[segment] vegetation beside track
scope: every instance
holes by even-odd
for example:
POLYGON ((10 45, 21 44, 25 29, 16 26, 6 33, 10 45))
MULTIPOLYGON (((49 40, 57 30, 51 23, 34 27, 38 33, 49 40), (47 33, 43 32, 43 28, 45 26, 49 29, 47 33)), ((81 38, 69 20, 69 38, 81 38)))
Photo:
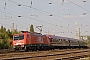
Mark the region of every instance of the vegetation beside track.
MULTIPOLYGON (((3 49, 7 49, 12 48, 12 40, 13 34, 16 34, 21 32, 16 29, 13 30, 15 31, 13 31, 9 29, 7 29, 3 26, 1 26, 0 31, 0 50, 3 49)), ((30 32, 34 32, 34 29, 32 23, 30 27, 30 32)))
POLYGON ((11 43, 12 43, 11 39, 12 41, 12 37, 14 33, 19 33, 18 30, 15 29, 13 33, 10 29, 6 29, 5 27, 1 26, 0 31, 0 49, 8 49, 12 47, 11 43))

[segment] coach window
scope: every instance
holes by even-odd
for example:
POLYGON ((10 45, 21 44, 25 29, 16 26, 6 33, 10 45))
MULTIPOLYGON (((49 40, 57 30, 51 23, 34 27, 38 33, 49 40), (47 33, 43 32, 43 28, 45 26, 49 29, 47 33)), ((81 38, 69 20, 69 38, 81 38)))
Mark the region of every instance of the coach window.
POLYGON ((61 40, 62 42, 62 39, 61 40))
POLYGON ((69 42, 70 44, 70 40, 68 40, 69 42))
POLYGON ((60 38, 59 41, 61 41, 60 38))
POLYGON ((64 41, 66 40, 64 39, 63 39, 64 41))

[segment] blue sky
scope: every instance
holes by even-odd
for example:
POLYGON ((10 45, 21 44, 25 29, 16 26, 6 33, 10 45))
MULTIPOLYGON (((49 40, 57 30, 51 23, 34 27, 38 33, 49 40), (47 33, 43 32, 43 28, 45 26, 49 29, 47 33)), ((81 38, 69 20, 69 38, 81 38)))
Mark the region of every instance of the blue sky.
POLYGON ((14 27, 15 29, 17 24, 17 28, 20 32, 22 30, 26 30, 28 29, 29 31, 29 25, 33 24, 34 26, 35 31, 38 32, 40 31, 35 27, 38 26, 43 26, 42 29, 43 29, 42 33, 45 34, 50 33, 48 34, 53 34, 63 36, 71 37, 76 38, 76 27, 75 22, 79 23, 78 24, 78 28, 80 28, 81 34, 82 35, 90 35, 90 20, 89 22, 90 16, 89 18, 90 14, 90 0, 85 0, 87 2, 83 2, 84 0, 64 0, 64 3, 62 0, 0 0, 0 26, 2 25, 8 29, 11 29, 12 25, 12 23, 14 23, 14 27), (20 15, 22 17, 17 17, 20 15), (32 5, 31 6, 31 1, 32 1, 32 5), (6 8, 5 5, 5 1, 6 3, 6 8), (53 3, 51 4, 48 3, 53 3), (22 5, 20 6, 17 5, 22 5), (50 16, 51 15, 53 16, 50 16))

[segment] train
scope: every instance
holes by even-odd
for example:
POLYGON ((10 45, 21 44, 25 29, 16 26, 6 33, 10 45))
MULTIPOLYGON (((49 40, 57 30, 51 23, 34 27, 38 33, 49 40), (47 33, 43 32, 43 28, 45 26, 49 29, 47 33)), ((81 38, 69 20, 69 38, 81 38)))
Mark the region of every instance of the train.
POLYGON ((67 49, 70 48, 68 49, 82 48, 88 48, 87 43, 81 40, 76 39, 72 38, 64 37, 60 36, 50 35, 49 34, 43 35, 40 33, 35 33, 37 32, 32 33, 27 31, 20 31, 22 32, 18 34, 14 34, 13 36, 12 45, 15 50, 23 50, 27 51, 32 50, 32 51, 43 50, 47 50, 62 49, 67 49))

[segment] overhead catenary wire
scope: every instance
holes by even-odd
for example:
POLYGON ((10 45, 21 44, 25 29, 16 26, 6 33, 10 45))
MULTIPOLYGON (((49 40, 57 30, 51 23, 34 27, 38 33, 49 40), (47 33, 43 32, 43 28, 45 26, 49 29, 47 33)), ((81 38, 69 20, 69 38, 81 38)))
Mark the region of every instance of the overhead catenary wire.
MULTIPOLYGON (((26 6, 28 7, 29 7, 31 6, 26 6)), ((13 15, 15 14, 10 14, 13 15)), ((27 5, 23 5, 25 6, 27 5)), ((33 9, 35 9, 34 7, 33 9)), ((38 10, 37 8, 36 10, 38 10)), ((7 14, 9 14, 8 12, 7 14)), ((40 9, 40 11, 41 11, 41 10, 40 9)), ((2 13, 3 13, 3 12, 2 11, 2 13)), ((46 13, 47 13, 47 12, 46 11, 46 13)))
MULTIPOLYGON (((40 11, 47 13, 49 12, 42 11, 42 10, 38 10, 40 11)), ((37 10, 39 9, 37 9, 32 7, 32 8, 37 10)), ((17 3, 16 1, 15 3, 17 3)), ((25 4, 24 6, 26 6, 25 4)), ((29 7, 28 5, 27 7, 29 7)), ((11 1, 12 0, 10 0, 10 1, 11 1)), ((14 2, 14 1, 13 0, 13 2, 14 2)), ((32 1, 31 0, 31 2, 32 2, 32 1)))
MULTIPOLYGON (((76 14, 68 9, 67 10, 75 15, 76 14)), ((61 4, 65 9, 66 7, 65 6, 61 4)), ((79 18, 80 20, 84 21, 83 19, 79 18)), ((53 2, 54 3, 53 1, 49 0, 47 0, 53 2)), ((58 5, 57 5, 58 7, 60 6, 58 5)), ((76 16, 78 17, 77 14, 76 16)), ((58 2, 54 2, 56 3, 58 2)), ((79 25, 81 25, 80 23, 79 25)), ((59 4, 60 4, 60 3, 59 2, 59 4)), ((89 22, 87 22, 87 23, 88 23, 89 22)), ((85 26, 85 28, 86 28, 86 27, 85 26)), ((88 27, 87 26, 87 28, 88 28, 88 27)), ((86 22, 86 21, 85 21, 85 22, 86 22)))
MULTIPOLYGON (((50 24, 49 22, 50 25, 56 26, 58 25, 50 24)), ((14 21, 20 23, 22 22, 16 21, 14 21)), ((22 25, 24 23, 23 21, 22 25)), ((36 20, 35 18, 34 20, 36 20)), ((43 22, 42 20, 41 22, 43 22)), ((20 28, 22 28, 21 26, 20 28)), ((0 12, 1 12, 1 11, 0 10, 0 12)), ((3 11, 3 13, 4 13, 4 12, 3 11)), ((6 12, 6 14, 7 14, 7 13, 6 12)), ((13 13, 13 15, 14 15, 14 14, 13 13)), ((15 16, 16 16, 16 15, 15 14, 15 16)), ((4 21, 4 20, 3 19, 3 21, 4 21)), ((39 20, 39 22, 40 22, 40 21, 39 20)), ((45 23, 45 22, 44 21, 44 23, 45 23)), ((46 22, 46 24, 47 24, 47 23, 46 22)), ((10 25, 9 24, 9 26, 10 26, 10 25)), ((49 29, 50 29, 50 28, 49 27, 49 29)))
MULTIPOLYGON (((56 26, 59 26, 54 24, 49 23, 48 24, 56 26)), ((14 15, 17 16, 15 14, 7 13, 6 14, 14 15)), ((45 23, 46 23, 48 22, 43 22, 45 23)), ((38 19, 33 19, 36 20, 38 19)), ((3 11, 2 13, 4 13, 3 11)), ((40 21, 42 22, 44 21, 40 21)), ((61 27, 60 25, 59 27, 61 27)), ((1 12, 1 11, 0 10, 0 12, 1 12)))
MULTIPOLYGON (((73 2, 69 0, 66 0, 73 4, 77 6, 90 13, 90 10, 87 9, 73 2)), ((86 23, 90 24, 89 22, 86 23)), ((83 21, 84 21, 84 20, 80 19, 83 21)), ((85 12, 85 14, 86 14, 86 13, 85 12)), ((86 22, 87 21, 85 21, 85 22, 86 22)))
MULTIPOLYGON (((44 12, 48 13, 45 11, 40 10, 40 11, 44 12)), ((29 5, 28 7, 30 7, 29 5)), ((31 8, 33 8, 32 6, 31 8)), ((50 14, 49 12, 48 14, 50 14)), ((21 5, 22 5, 22 4, 21 3, 21 5)), ((36 8, 36 10, 37 10, 37 9, 36 8)), ((39 10, 39 9, 38 8, 38 10, 39 10)), ((23 17, 23 16, 22 15, 22 17, 23 17)), ((36 20, 37 20, 37 19, 36 18, 36 20)), ((54 25, 55 27, 55 24, 54 25)), ((57 26, 57 25, 56 24, 56 26, 57 26)))
MULTIPOLYGON (((83 21, 89 24, 88 25, 90 24, 89 22, 86 21, 84 21, 84 19, 77 16, 73 11, 71 11, 70 9, 65 9, 67 10, 79 18, 81 21, 83 21)), ((63 6, 63 8, 68 8, 64 6, 64 4, 63 5, 54 1, 48 0, 47 0, 57 4, 56 4, 59 7, 59 5, 63 6), (59 4, 59 5, 58 4, 59 4)), ((81 24, 78 24, 81 25, 81 24)), ((62 1, 63 2, 63 1, 62 1)))
MULTIPOLYGON (((50 13, 39 9, 29 6, 28 6, 24 4, 19 3, 11 0, 7 0, 9 1, 17 4, 21 4, 22 6, 31 7, 31 8, 36 10, 40 12, 45 12, 43 13, 52 14, 50 13)), ((76 23, 72 21, 71 21, 66 18, 53 14, 52 15, 62 18, 71 22, 76 23)), ((47 23, 50 24, 52 23, 47 23)), ((54 25, 53 23, 52 25, 54 25)), ((35 20, 35 19, 34 18, 34 20, 35 20)), ((46 22, 45 21, 45 23, 46 23, 46 22)), ((57 26, 57 25, 56 24, 56 26, 57 26)), ((60 27, 60 26, 59 25, 59 27, 60 27)), ((71 28, 71 30, 72 30, 72 29, 71 28)))
MULTIPOLYGON (((48 24, 59 27, 62 27, 51 23, 45 22, 38 19, 36 19, 29 17, 23 16, 21 17, 32 19, 36 21, 42 22, 48 24)), ((7 13, 5 14, 15 15, 13 16, 18 16, 18 15, 10 13, 5 12, 7 13)), ((1 11, 0 11, 2 13, 6 13, 1 11)))
MULTIPOLYGON (((50 13, 44 11, 31 7, 31 8, 44 12, 50 14, 50 13)), ((29 7, 31 6, 26 6, 28 7, 29 7)), ((25 6, 27 5, 23 5, 25 6)), ((65 17, 64 19, 66 19, 65 17)), ((10 0, 10 1, 11 1, 12 0, 10 0)), ((14 1, 13 0, 13 2, 14 2, 14 1)), ((16 2, 15 1, 15 3, 16 3, 16 2)), ((22 4, 21 3, 21 5, 22 5, 22 4)), ((56 24, 56 26, 57 26, 57 25, 56 24)))
MULTIPOLYGON (((32 8, 32 9, 39 10, 37 11, 42 12, 53 15, 54 16, 56 16, 69 21, 75 23, 74 21, 71 21, 66 18, 62 17, 58 15, 52 14, 48 12, 38 9, 34 7, 29 6, 22 4, 21 5, 32 8)), ((20 4, 20 3, 13 1, 9 0, 9 1, 20 4)), ((67 10, 71 12, 69 9, 67 10)), ((72 13, 75 15, 73 12, 72 13)), ((81 17, 80 19, 82 20, 81 17)), ((63 2, 64 2, 64 1, 63 0, 63 2)), ((57 25, 56 24, 56 26, 57 26, 57 25)))
POLYGON ((17 4, 21 4, 23 6, 27 7, 31 7, 31 8, 40 12, 47 13, 45 14, 50 14, 54 16, 56 16, 69 21, 75 23, 72 21, 68 20, 68 19, 58 15, 47 12, 48 11, 41 10, 37 8, 30 6, 26 6, 28 5, 22 4, 11 0, 7 0, 9 1, 17 4))
POLYGON ((73 2, 69 0, 66 0, 73 4, 89 12, 90 12, 89 10, 73 2))

